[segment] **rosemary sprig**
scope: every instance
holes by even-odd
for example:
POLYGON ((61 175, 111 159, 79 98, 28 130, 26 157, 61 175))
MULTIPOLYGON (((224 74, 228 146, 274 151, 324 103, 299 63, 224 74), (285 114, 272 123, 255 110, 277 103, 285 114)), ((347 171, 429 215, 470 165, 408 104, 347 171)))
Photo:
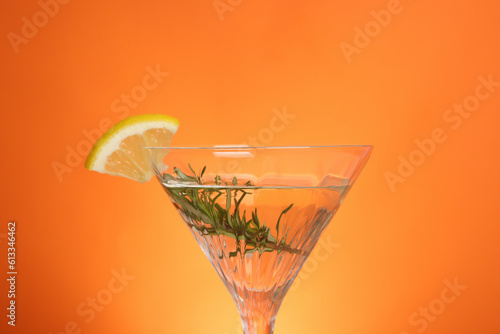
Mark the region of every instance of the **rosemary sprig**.
POLYGON ((178 168, 174 168, 174 175, 163 173, 163 180, 166 184, 175 182, 176 186, 164 187, 174 204, 182 213, 187 218, 186 222, 190 228, 194 228, 204 235, 218 236, 222 235, 235 239, 236 243, 236 249, 229 253, 229 257, 257 252, 261 255, 265 252, 284 251, 300 255, 300 250, 291 248, 286 242, 287 233, 279 239, 280 223, 282 217, 292 208, 293 203, 281 212, 276 225, 277 233, 276 237, 272 236, 271 228, 258 218, 257 207, 247 216, 246 210, 240 212, 240 206, 245 196, 251 194, 248 187, 253 185, 249 180, 241 188, 237 187, 238 181, 235 176, 230 184, 224 183, 219 175, 215 176, 214 181, 218 187, 198 187, 203 185, 202 177, 207 167, 204 167, 198 175, 190 165, 188 165, 193 175, 187 175, 178 168), (222 207, 218 200, 221 196, 225 196, 225 207, 222 207), (241 249, 241 241, 244 241, 244 249, 241 249), (194 222, 202 223, 196 225, 194 222))

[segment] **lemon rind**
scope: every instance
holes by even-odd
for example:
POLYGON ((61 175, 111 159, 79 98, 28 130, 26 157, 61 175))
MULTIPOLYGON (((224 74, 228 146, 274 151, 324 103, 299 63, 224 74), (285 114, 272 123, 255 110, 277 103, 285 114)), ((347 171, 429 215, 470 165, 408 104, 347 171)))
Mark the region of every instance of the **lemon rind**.
POLYGON ((119 122, 109 129, 106 133, 102 135, 94 145, 86 160, 85 165, 87 169, 103 173, 108 173, 105 169, 107 159, 111 153, 120 148, 120 143, 126 138, 132 135, 141 134, 150 129, 165 129, 175 134, 179 125, 179 121, 175 118, 170 116, 159 114, 147 114, 145 115, 138 115, 129 117, 119 122))

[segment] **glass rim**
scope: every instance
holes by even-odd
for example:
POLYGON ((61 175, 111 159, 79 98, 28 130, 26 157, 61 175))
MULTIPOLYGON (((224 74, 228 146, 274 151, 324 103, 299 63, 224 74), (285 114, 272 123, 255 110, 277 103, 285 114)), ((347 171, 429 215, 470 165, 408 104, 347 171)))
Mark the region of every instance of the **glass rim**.
POLYGON ((299 146, 260 146, 226 145, 204 146, 143 146, 142 149, 157 149, 182 150, 244 150, 272 150, 307 149, 313 149, 336 148, 373 148, 375 145, 358 145, 354 144, 350 145, 321 145, 299 146))

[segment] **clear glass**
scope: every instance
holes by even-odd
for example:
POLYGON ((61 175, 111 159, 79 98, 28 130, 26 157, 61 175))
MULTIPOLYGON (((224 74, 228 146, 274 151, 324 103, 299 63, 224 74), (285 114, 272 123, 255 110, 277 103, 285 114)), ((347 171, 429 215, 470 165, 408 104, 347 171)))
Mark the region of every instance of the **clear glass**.
POLYGON ((167 147, 145 148, 158 180, 228 289, 240 313, 245 334, 272 334, 277 312, 291 284, 366 163, 372 150, 372 146, 358 146, 261 147, 167 147))

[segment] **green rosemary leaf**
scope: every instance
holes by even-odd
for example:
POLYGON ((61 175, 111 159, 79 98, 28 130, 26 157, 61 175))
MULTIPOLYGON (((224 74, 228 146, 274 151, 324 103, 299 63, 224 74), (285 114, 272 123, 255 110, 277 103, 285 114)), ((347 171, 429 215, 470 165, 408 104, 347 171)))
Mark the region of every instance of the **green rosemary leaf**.
POLYGON ((235 203, 235 207, 234 212, 236 215, 239 211, 239 207, 243 199, 246 195, 248 193, 244 192, 243 193, 239 199, 237 200, 236 198, 234 199, 235 203))
POLYGON ((282 211, 281 216, 280 214, 280 219, 282 215, 287 213, 292 207, 294 205, 292 202, 292 204, 282 211))
POLYGON ((262 253, 267 252, 273 252, 274 250, 274 248, 270 247, 262 247, 264 248, 260 248, 259 251, 260 255, 262 255, 262 253))
POLYGON ((227 231, 228 230, 222 230, 218 232, 220 232, 220 234, 221 234, 231 238, 236 239, 237 237, 237 235, 235 233, 227 231))
POLYGON ((255 214, 256 213, 252 212, 252 218, 249 222, 249 223, 252 228, 253 225, 253 229, 256 231, 259 231, 257 230, 261 227, 256 223, 255 218, 255 214))
POLYGON ((254 252, 258 250, 258 248, 253 248, 251 249, 245 249, 245 255, 254 253, 254 252))
POLYGON ((175 167, 174 166, 174 170, 178 177, 182 179, 185 179, 186 177, 186 176, 179 168, 175 167))
POLYGON ((227 221, 230 226, 234 228, 236 228, 231 224, 232 222, 230 213, 231 203, 231 191, 230 189, 226 189, 226 209, 227 221))
POLYGON ((179 168, 175 167, 174 168, 175 173, 178 175, 178 180, 182 181, 186 181, 191 182, 196 181, 196 177, 192 176, 188 176, 183 173, 179 168))
POLYGON ((276 226, 277 233, 277 237, 275 238, 279 239, 280 227, 280 222, 283 215, 285 214, 292 208, 293 204, 292 202, 292 204, 282 211, 278 219, 276 226))
POLYGON ((260 222, 257 212, 257 207, 253 213, 252 211, 252 218, 254 222, 254 225, 258 228, 260 228, 260 222))
POLYGON ((189 163, 188 166, 193 173, 193 175, 196 175, 196 173, 193 169, 189 163))
POLYGON ((218 195, 217 195, 212 199, 211 200, 212 203, 216 203, 214 202, 223 194, 220 192, 218 192, 218 195))
POLYGON ((220 206, 221 205, 217 203, 216 202, 214 206, 217 211, 219 215, 219 219, 220 218, 222 219, 225 215, 226 217, 226 210, 220 206))
POLYGON ((277 239, 277 238, 274 237, 271 233, 271 229, 268 229, 267 238, 267 240, 271 241, 272 243, 276 243, 277 239))

